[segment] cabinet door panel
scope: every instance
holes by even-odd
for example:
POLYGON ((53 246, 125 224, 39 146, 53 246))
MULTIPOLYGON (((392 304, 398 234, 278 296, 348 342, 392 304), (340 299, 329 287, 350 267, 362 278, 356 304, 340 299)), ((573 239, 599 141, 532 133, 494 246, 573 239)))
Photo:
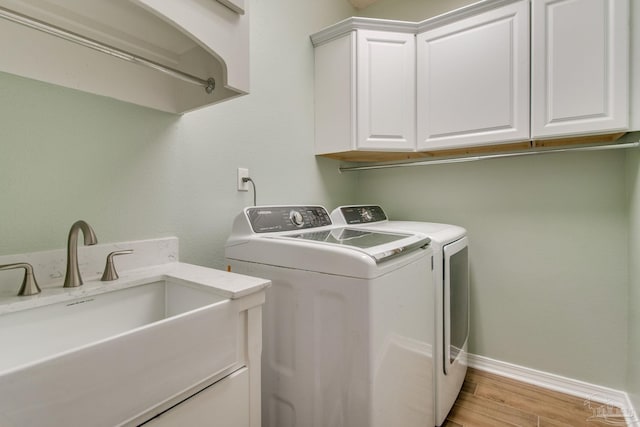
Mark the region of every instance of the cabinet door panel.
POLYGON ((349 34, 315 47, 315 154, 322 154, 349 151, 356 148, 355 111, 355 66, 356 38, 354 34, 349 34))
POLYGON ((358 30, 357 37, 357 89, 357 130, 358 134, 357 141, 358 149, 399 150, 411 150, 415 148, 415 36, 411 34, 395 33, 376 31, 358 30))
POLYGON ((230 427, 246 427, 250 426, 249 413, 249 374, 247 368, 243 368, 177 405, 143 425, 150 427, 202 426, 230 427))
POLYGON ((628 42, 629 32, 627 0, 534 0, 532 11, 532 56, 533 60, 532 77, 532 134, 534 138, 621 130, 628 127, 628 42))
POLYGON ((417 45, 418 63, 418 148, 422 150, 437 148, 470 146, 529 139, 529 71, 528 2, 522 1, 430 30, 418 35, 417 45))

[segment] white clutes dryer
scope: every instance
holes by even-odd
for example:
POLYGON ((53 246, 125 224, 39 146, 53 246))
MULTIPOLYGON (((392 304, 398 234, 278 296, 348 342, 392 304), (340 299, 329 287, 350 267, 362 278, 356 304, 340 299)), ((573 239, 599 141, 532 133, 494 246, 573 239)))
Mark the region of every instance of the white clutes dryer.
POLYGON ((271 279, 273 285, 268 290, 263 312, 262 401, 262 427, 422 427, 434 425, 434 316, 434 297, 431 250, 428 237, 420 233, 375 231, 362 227, 334 226, 326 210, 319 206, 263 206, 244 209, 236 218, 226 246, 226 259, 232 271, 271 279))
POLYGON ((375 205, 338 206, 331 214, 333 224, 358 228, 362 227, 379 231, 396 232, 422 233, 430 237, 434 260, 433 276, 435 293, 435 336, 434 355, 435 373, 434 377, 436 389, 435 396, 435 425, 439 426, 443 424, 461 389, 467 370, 467 359, 469 328, 469 285, 468 240, 465 229, 459 226, 439 223, 408 221, 389 221, 382 207, 375 205))

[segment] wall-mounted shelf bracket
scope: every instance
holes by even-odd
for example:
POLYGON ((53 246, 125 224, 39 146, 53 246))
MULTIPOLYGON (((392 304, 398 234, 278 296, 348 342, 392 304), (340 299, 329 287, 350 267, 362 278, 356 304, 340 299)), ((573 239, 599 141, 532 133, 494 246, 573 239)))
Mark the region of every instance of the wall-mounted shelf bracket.
POLYGON ((97 41, 19 13, 0 7, 0 18, 28 27, 83 46, 129 62, 137 64, 166 74, 192 84, 202 86, 208 94, 212 94, 215 88, 215 82, 214 78, 203 79, 163 65, 97 41))

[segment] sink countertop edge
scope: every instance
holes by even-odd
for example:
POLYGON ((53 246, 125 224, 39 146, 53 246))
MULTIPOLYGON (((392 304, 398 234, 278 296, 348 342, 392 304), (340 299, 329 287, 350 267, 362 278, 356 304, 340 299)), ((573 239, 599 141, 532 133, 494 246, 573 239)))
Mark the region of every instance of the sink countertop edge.
POLYGON ((214 269, 191 264, 177 262, 166 265, 166 270, 165 277, 172 279, 178 279, 184 281, 215 288, 217 293, 226 298, 233 299, 241 298, 271 286, 270 280, 214 269))
POLYGON ((176 279, 198 285, 210 287, 222 297, 230 299, 238 299, 264 289, 272 285, 270 280, 248 276, 181 262, 175 262, 121 272, 119 279, 109 282, 103 282, 97 277, 85 281, 84 285, 77 288, 62 288, 62 282, 42 287, 42 293, 32 296, 24 297, 12 296, 0 300, 0 315, 6 314, 43 306, 129 288, 150 282, 176 279))

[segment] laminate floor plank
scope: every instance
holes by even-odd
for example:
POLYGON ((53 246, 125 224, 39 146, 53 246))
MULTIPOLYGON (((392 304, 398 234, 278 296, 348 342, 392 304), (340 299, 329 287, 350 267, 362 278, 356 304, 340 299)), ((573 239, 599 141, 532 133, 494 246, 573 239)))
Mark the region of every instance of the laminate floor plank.
POLYGON ((495 401, 472 395, 465 392, 461 392, 456 402, 459 405, 464 409, 495 418, 518 426, 529 427, 537 427, 538 421, 538 417, 535 413, 527 412, 517 408, 499 403, 495 401))
POLYGON ((456 403, 453 407, 447 418, 463 427, 513 427, 518 425, 490 416, 476 412, 456 403))
POLYGON ((487 372, 469 368, 461 392, 442 427, 501 427, 505 426, 532 427, 583 427, 626 426, 620 417, 621 411, 617 408, 607 406, 594 400, 587 400, 522 382, 487 372))
POLYGON ((542 427, 602 427, 611 424, 606 424, 598 420, 591 420, 585 419, 569 423, 548 419, 540 416, 539 426, 542 427))
POLYGON ((539 397, 533 396, 529 393, 525 394, 521 394, 513 390, 501 390, 483 385, 479 385, 474 396, 482 397, 490 400, 494 400, 504 405, 514 407, 526 412, 537 413, 539 416, 568 423, 575 423, 579 420, 583 420, 590 416, 590 411, 585 411, 583 407, 576 408, 573 404, 564 406, 554 402, 542 392, 539 397))
POLYGON ((557 405, 569 404, 576 407, 583 407, 584 399, 547 389, 542 388, 534 385, 525 383, 512 379, 498 376, 498 375, 470 368, 469 373, 467 377, 472 381, 481 384, 500 385, 502 389, 517 390, 518 394, 541 397, 557 405))

